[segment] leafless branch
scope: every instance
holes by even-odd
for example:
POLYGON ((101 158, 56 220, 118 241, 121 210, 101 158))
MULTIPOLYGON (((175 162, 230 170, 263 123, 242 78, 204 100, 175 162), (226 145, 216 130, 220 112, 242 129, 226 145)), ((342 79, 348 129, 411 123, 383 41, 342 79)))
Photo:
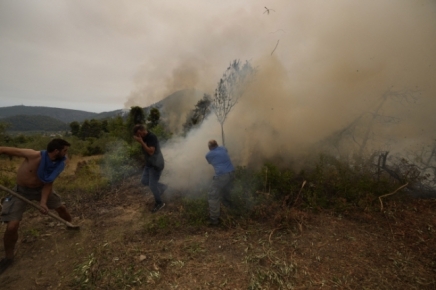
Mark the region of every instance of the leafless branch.
POLYGON ((381 206, 380 210, 383 211, 383 205, 382 198, 388 196, 395 194, 397 192, 407 186, 408 186, 409 183, 407 183, 403 185, 396 189, 394 192, 390 193, 380 196, 379 197, 380 204, 381 206))
POLYGON ((271 53, 272 56, 273 53, 276 49, 279 43, 279 40, 278 40, 275 47, 271 53))

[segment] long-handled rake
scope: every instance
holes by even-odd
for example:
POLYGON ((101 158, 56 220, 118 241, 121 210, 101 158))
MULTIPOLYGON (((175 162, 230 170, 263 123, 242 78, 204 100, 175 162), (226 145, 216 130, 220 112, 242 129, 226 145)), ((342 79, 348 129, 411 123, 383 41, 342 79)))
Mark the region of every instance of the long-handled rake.
MULTIPOLYGON (((1 185, 0 184, 0 189, 16 197, 30 205, 36 208, 41 211, 45 210, 41 207, 41 206, 36 203, 31 201, 19 194, 1 185)), ((51 217, 63 223, 67 226, 67 229, 76 229, 76 230, 80 229, 80 226, 76 225, 74 225, 58 216, 53 213, 49 211, 47 214, 51 217)))

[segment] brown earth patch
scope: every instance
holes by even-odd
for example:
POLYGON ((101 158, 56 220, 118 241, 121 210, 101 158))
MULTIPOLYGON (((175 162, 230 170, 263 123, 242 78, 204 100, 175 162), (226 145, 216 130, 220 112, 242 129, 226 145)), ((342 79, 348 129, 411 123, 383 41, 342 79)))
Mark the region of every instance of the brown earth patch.
POLYGON ((162 211, 155 214, 149 212, 153 202, 151 194, 135 179, 106 194, 101 200, 84 204, 72 209, 72 213, 82 213, 73 220, 82 227, 79 232, 68 231, 63 226, 33 210, 27 211, 21 225, 15 264, 0 276, 1 289, 436 289, 436 238, 436 200, 396 200, 387 198, 384 202, 384 212, 379 212, 376 207, 370 212, 358 212, 341 215, 327 211, 316 213, 294 209, 292 223, 278 226, 272 221, 257 221, 242 219, 233 219, 231 223, 215 228, 210 228, 206 225, 192 225, 183 218, 183 209, 177 199, 170 200, 162 211))

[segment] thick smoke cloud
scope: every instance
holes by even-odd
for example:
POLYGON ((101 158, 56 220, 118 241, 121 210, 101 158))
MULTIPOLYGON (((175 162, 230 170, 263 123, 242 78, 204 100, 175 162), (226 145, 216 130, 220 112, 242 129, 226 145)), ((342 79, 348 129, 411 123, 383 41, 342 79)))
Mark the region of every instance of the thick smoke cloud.
MULTIPOLYGON (((202 91, 212 93, 227 64, 234 59, 249 60, 258 70, 255 81, 248 87, 244 96, 230 114, 225 124, 227 146, 236 165, 258 164, 267 159, 281 156, 290 161, 307 152, 311 146, 340 132, 358 120, 350 134, 362 144, 364 136, 369 134, 370 140, 364 150, 399 150, 431 142, 435 136, 434 130, 436 102, 436 3, 432 1, 273 1, 267 4, 271 10, 268 14, 260 1, 251 1, 238 8, 225 2, 220 9, 208 11, 207 17, 188 20, 158 11, 156 17, 164 15, 161 30, 170 25, 185 24, 186 34, 170 36, 171 48, 163 48, 153 64, 143 66, 137 77, 138 88, 129 98, 128 103, 157 101, 171 91, 193 86, 202 91)), ((208 139, 217 139, 220 144, 220 126, 212 114, 201 126, 182 139, 174 140, 163 149, 168 164, 165 178, 180 188, 189 188, 207 181, 214 173, 204 159, 208 139)), ((198 3, 188 1, 187 7, 198 3)), ((203 2, 203 9, 209 9, 203 2)))

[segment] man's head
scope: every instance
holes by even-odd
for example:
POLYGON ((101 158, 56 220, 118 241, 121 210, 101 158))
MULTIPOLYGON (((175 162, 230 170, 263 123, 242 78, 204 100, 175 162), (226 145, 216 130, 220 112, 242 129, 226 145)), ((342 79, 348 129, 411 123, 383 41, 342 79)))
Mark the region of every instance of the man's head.
POLYGON ((136 124, 133 128, 133 135, 136 136, 144 137, 148 133, 147 129, 144 125, 140 124, 136 124))
POLYGON ((61 159, 66 156, 70 143, 62 139, 57 138, 52 140, 47 144, 47 152, 53 154, 56 160, 57 159, 61 159))
POLYGON ((208 142, 208 146, 210 150, 214 149, 219 146, 218 145, 217 141, 212 139, 213 140, 209 140, 208 142))

